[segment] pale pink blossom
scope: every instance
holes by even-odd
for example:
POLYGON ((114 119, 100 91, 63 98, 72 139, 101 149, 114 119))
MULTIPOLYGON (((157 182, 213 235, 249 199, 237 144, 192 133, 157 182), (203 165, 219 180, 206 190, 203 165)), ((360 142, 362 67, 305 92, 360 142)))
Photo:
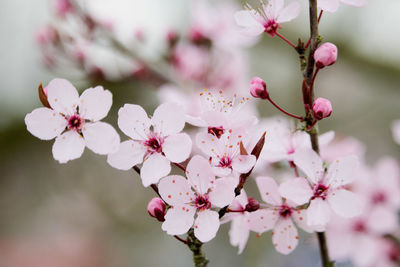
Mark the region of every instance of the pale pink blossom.
POLYGON ((313 113, 316 120, 320 120, 324 118, 326 118, 330 116, 332 112, 332 106, 329 100, 324 98, 318 97, 320 98, 315 99, 312 106, 313 113))
POLYGON ((337 47, 333 44, 328 42, 323 44, 319 47, 317 49, 314 53, 314 58, 316 62, 316 66, 319 68, 323 68, 327 66, 329 66, 335 63, 337 59, 338 52, 337 47))
POLYGON ((362 202, 356 194, 344 188, 344 186, 348 185, 354 180, 358 164, 358 159, 354 156, 350 156, 338 159, 331 163, 326 174, 322 160, 312 149, 304 149, 296 152, 294 156, 294 164, 304 172, 306 178, 301 177, 287 181, 281 185, 280 190, 282 196, 292 201, 298 205, 309 203, 307 210, 307 223, 311 226, 326 226, 330 219, 331 215, 331 211, 342 217, 348 218, 355 217, 361 214, 363 206, 362 202))
POLYGON ((171 103, 166 103, 160 105, 154 112, 153 117, 149 118, 146 112, 141 106, 132 104, 126 104, 118 111, 118 124, 120 128, 131 140, 125 141, 120 144, 119 150, 114 153, 108 155, 108 163, 115 168, 123 170, 129 170, 135 165, 143 163, 141 170, 141 177, 143 185, 146 187, 159 181, 159 179, 169 174, 171 170, 170 162, 178 163, 182 162, 188 158, 191 152, 192 142, 190 138, 186 133, 182 133, 185 123, 184 113, 182 109, 179 105, 171 103))
POLYGON ((308 232, 313 232, 314 229, 307 225, 307 215, 305 210, 296 209, 296 204, 290 201, 283 200, 279 191, 279 187, 273 179, 269 177, 257 177, 256 181, 261 197, 266 204, 267 202, 267 208, 258 210, 249 214, 248 219, 248 223, 251 230, 260 234, 273 229, 272 243, 277 251, 283 254, 288 254, 296 248, 299 239, 298 232, 293 223, 293 221, 302 229, 308 232))
POLYGON ((235 198, 229 206, 228 209, 235 212, 229 212, 225 214, 221 221, 223 223, 231 222, 231 227, 229 233, 230 242, 232 246, 238 246, 238 254, 242 253, 247 243, 249 237, 250 231, 250 227, 248 219, 250 212, 246 211, 246 206, 248 205, 249 201, 246 194, 244 190, 242 189, 240 194, 235 198))
POLYGON ((392 123, 392 132, 393 138, 396 143, 400 145, 400 120, 397 120, 392 123))
POLYGON ((279 24, 290 21, 297 17, 300 11, 300 4, 297 2, 293 2, 284 8, 284 0, 271 0, 266 3, 260 0, 262 6, 254 10, 248 3, 246 6, 247 10, 239 11, 235 13, 235 17, 236 23, 240 26, 245 27, 242 31, 244 34, 252 36, 258 35, 265 32, 271 36, 275 36, 276 32, 282 26, 279 24))
POLYGON ((364 144, 358 140, 352 137, 341 137, 335 139, 331 142, 321 145, 320 150, 321 158, 328 162, 332 162, 336 159, 345 156, 354 155, 361 159, 364 157, 366 149, 364 144))
POLYGON ((215 174, 219 176, 225 176, 230 175, 233 171, 236 173, 246 173, 256 164, 256 157, 253 155, 241 155, 240 142, 243 142, 243 136, 241 132, 229 130, 225 134, 219 135, 216 133, 201 133, 197 134, 196 139, 197 146, 210 158, 211 165, 215 174))
POLYGON ((337 11, 339 7, 340 3, 341 3, 352 6, 359 7, 363 6, 367 4, 367 1, 365 0, 318 0, 318 8, 322 9, 323 11, 327 11, 333 13, 337 11))
POLYGON ((55 8, 56 14, 60 16, 61 17, 65 17, 66 14, 72 12, 74 8, 71 2, 71 0, 56 0, 55 4, 55 8))
POLYGON ((95 153, 103 155, 115 152, 118 148, 120 140, 119 135, 110 124, 99 121, 107 116, 112 104, 112 95, 109 90, 105 90, 100 86, 87 89, 82 93, 80 97, 75 87, 68 81, 64 79, 53 79, 47 87, 47 98, 51 108, 44 107, 35 109, 25 117, 25 122, 29 132, 40 139, 45 140, 49 140, 56 138, 52 150, 54 158, 61 163, 65 163, 81 156, 86 146, 95 153))
POLYGON ((168 176, 162 179, 159 184, 159 192, 165 202, 171 206, 168 210, 165 217, 165 221, 162 225, 162 229, 170 235, 178 235, 186 233, 193 225, 195 235, 201 242, 207 242, 215 237, 220 225, 218 212, 211 209, 214 206, 220 208, 231 204, 235 196, 234 191, 238 180, 232 177, 228 177, 221 179, 216 179, 210 166, 207 160, 200 156, 195 155, 190 161, 186 169, 187 180, 184 176, 174 175, 168 176))

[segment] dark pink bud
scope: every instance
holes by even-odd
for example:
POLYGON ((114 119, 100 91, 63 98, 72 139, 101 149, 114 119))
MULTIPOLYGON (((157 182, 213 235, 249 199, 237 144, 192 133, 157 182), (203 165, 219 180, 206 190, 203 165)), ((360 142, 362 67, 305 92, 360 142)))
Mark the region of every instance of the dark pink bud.
POLYGON ((259 77, 255 77, 251 80, 250 87, 250 94, 254 97, 256 98, 267 99, 269 96, 267 89, 266 83, 260 78, 259 77))
POLYGON ((260 207, 260 205, 258 201, 252 198, 248 198, 248 203, 245 207, 245 211, 252 212, 253 212, 259 209, 260 207))
POLYGON ((147 210, 150 216, 154 217, 155 218, 159 221, 161 222, 165 221, 165 217, 164 219, 166 209, 166 205, 162 199, 155 197, 157 198, 154 198, 148 203, 147 210))
POLYGON ((314 53, 314 58, 316 62, 317 67, 320 68, 334 64, 336 62, 337 58, 338 51, 336 46, 334 44, 330 43, 323 43, 314 53))
POLYGON ((324 98, 317 98, 314 102, 312 107, 315 119, 320 120, 322 119, 330 116, 332 112, 332 106, 329 100, 328 100, 324 98))

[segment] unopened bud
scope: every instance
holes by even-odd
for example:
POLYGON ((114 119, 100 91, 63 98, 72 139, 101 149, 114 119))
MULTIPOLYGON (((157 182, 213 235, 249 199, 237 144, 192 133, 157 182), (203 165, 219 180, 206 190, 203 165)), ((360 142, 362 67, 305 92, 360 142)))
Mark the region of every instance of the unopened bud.
POLYGON ((250 87, 250 94, 254 97, 256 98, 267 99, 269 96, 267 89, 266 83, 260 78, 259 77, 255 77, 251 80, 250 87))
POLYGON ((154 217, 155 218, 159 221, 161 222, 165 221, 165 217, 164 219, 166 209, 166 205, 162 199, 155 197, 157 198, 154 198, 148 203, 147 210, 150 216, 154 217))
POLYGON ((245 207, 245 211, 252 212, 253 212, 259 209, 260 207, 260 205, 258 201, 252 198, 248 198, 248 203, 245 207))
POLYGON ((335 63, 337 59, 337 56, 338 52, 337 48, 334 44, 330 43, 323 43, 314 53, 314 58, 316 62, 316 66, 319 68, 323 68, 323 67, 331 65, 335 63))
POLYGON ((328 100, 324 98, 317 98, 314 102, 312 107, 315 119, 320 120, 322 119, 330 116, 332 112, 332 106, 329 100, 328 100))

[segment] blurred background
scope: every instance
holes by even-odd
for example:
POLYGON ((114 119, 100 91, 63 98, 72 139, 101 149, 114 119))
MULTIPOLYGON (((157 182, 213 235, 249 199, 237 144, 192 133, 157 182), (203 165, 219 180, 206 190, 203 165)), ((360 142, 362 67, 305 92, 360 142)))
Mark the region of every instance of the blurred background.
MULTIPOLYGON (((62 165, 54 160, 51 153, 52 142, 38 140, 25 129, 24 116, 41 105, 37 96, 37 86, 41 83, 46 84, 54 77, 67 78, 80 90, 96 85, 102 85, 113 92, 113 107, 106 120, 116 126, 117 110, 125 103, 140 103, 150 115, 159 102, 158 88, 161 82, 148 83, 141 59, 156 67, 174 65, 166 59, 170 39, 166 40, 167 33, 171 31, 184 35, 195 18, 202 15, 194 1, 176 0, 149 0, 145 1, 127 0, 91 0, 85 2, 85 9, 105 29, 110 29, 115 39, 139 56, 140 60, 126 62, 127 55, 122 51, 117 55, 108 52, 117 49, 94 34, 93 38, 100 39, 98 46, 85 46, 85 39, 80 44, 86 60, 83 65, 72 64, 67 57, 57 62, 44 58, 43 54, 60 53, 45 45, 39 29, 49 24, 60 26, 67 19, 69 24, 66 32, 81 31, 82 27, 71 22, 70 14, 54 14, 60 11, 57 1, 1 0, 0 5, 0 88, 1 92, 0 103, 0 267, 93 266, 191 266, 191 252, 161 230, 160 223, 147 215, 146 205, 153 196, 152 190, 143 188, 139 177, 133 172, 123 172, 110 167, 103 156, 97 155, 86 149, 82 158, 62 165)), ((322 132, 333 129, 339 136, 353 136, 365 144, 367 161, 371 163, 385 155, 400 157, 400 148, 393 142, 390 124, 400 117, 400 36, 398 28, 400 4, 398 0, 370 1, 363 9, 342 5, 336 14, 325 13, 320 24, 320 33, 324 40, 335 43, 339 49, 339 59, 335 65, 320 72, 316 85, 316 94, 331 100, 334 110, 332 116, 320 124, 322 132)), ((264 36, 259 40, 228 52, 240 56, 247 64, 237 90, 246 91, 252 76, 260 76, 267 82, 270 94, 281 105, 294 113, 302 113, 300 84, 302 80, 297 55, 279 39, 264 36)), ((297 249, 288 256, 280 255, 271 248, 270 233, 258 238, 252 234, 243 255, 237 255, 237 248, 229 246, 228 225, 223 225, 216 238, 203 247, 211 261, 210 266, 313 266, 320 260, 315 240, 310 236, 303 236, 297 249)), ((281 33, 294 42, 299 37, 307 41, 308 25, 306 1, 302 1, 302 11, 294 22, 285 24, 281 33)), ((214 1, 207 7, 211 10, 227 2, 234 11, 242 9, 239 1, 214 1)), ((264 103, 258 103, 261 116, 277 115, 276 110, 264 103)), ((193 88, 198 86, 182 81, 181 85, 193 88)), ((222 67, 229 68, 229 62, 222 67)), ((234 18, 226 15, 227 20, 234 18)))

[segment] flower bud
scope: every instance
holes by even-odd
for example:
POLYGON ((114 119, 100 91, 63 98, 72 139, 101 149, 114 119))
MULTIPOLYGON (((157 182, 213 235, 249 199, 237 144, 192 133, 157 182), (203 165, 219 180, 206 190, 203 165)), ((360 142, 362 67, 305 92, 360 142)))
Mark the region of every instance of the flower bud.
POLYGON ((312 107, 315 119, 320 120, 322 119, 330 116, 332 112, 332 106, 329 100, 328 100, 324 98, 317 98, 314 102, 312 107))
POLYGON ((256 98, 267 99, 269 96, 267 89, 266 83, 260 78, 259 77, 255 77, 251 80, 250 87, 250 94, 254 97, 256 98))
POLYGON ((245 207, 245 211, 252 212, 253 212, 259 209, 260 207, 260 205, 258 201, 252 198, 248 198, 248 203, 245 207))
POLYGON ((165 221, 165 217, 164 219, 166 209, 166 205, 162 199, 155 197, 157 198, 153 198, 149 203, 147 207, 147 212, 148 210, 149 215, 155 218, 159 221, 161 222, 165 221))
POLYGON ((319 68, 323 68, 323 67, 331 65, 335 63, 337 59, 337 55, 338 53, 337 48, 334 44, 330 43, 324 43, 316 50, 314 54, 314 58, 316 62, 316 66, 319 68))

